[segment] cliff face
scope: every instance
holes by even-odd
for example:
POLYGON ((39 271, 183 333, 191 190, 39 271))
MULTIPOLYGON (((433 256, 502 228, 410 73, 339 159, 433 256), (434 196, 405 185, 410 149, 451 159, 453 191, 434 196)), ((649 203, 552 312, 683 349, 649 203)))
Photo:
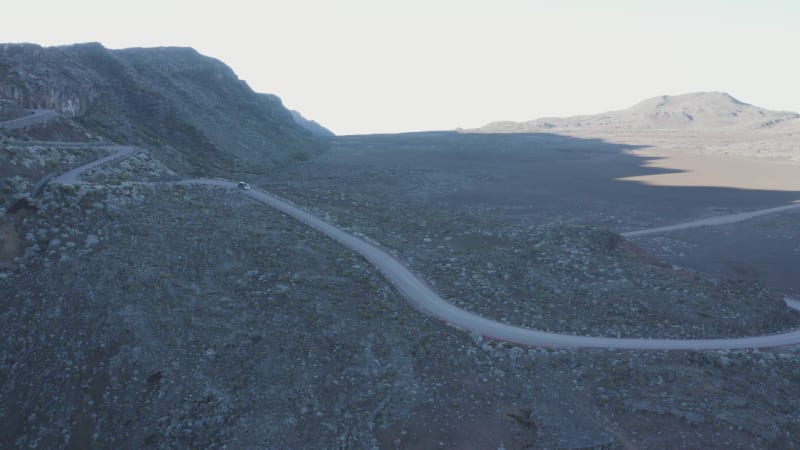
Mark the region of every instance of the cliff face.
MULTIPOLYGON (((47 49, 31 44, 5 44, 0 47, 0 99, 13 103, 21 107, 33 109, 52 109, 70 117, 74 117, 85 113, 88 107, 96 98, 98 94, 95 83, 91 76, 67 61, 68 55, 64 47, 57 49, 47 49)), ((71 50, 83 52, 92 51, 99 52, 105 50, 98 44, 87 44, 83 46, 74 46, 71 50)))
POLYGON ((210 174, 262 170, 303 158, 320 149, 322 144, 294 121, 277 96, 257 94, 227 66, 218 60, 204 56, 189 48, 164 48, 109 50, 97 43, 45 48, 30 44, 0 44, 0 99, 20 107, 32 109, 52 109, 73 120, 93 133, 116 141, 147 146, 168 164, 181 171, 210 174))

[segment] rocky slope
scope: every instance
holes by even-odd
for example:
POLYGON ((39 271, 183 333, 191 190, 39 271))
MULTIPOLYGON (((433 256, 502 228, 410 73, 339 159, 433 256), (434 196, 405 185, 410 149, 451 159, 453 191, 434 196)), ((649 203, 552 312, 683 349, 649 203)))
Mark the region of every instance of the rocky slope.
POLYGON ((306 119, 300 112, 294 110, 290 110, 294 121, 307 130, 315 136, 320 137, 331 137, 335 136, 335 134, 315 121, 306 119))
POLYGON ((26 112, 21 108, 14 102, 6 100, 0 100, 0 121, 4 121, 14 119, 23 116, 26 112))
POLYGON ((549 130, 595 129, 607 131, 616 130, 702 129, 726 128, 731 127, 753 129, 772 127, 783 122, 797 119, 800 115, 793 112, 771 111, 741 102, 726 93, 714 92, 700 92, 674 96, 665 95, 645 100, 627 109, 594 115, 577 116, 562 118, 545 118, 524 122, 493 122, 473 131, 490 133, 499 132, 527 132, 549 130))
POLYGON ((277 96, 257 94, 228 67, 218 60, 204 56, 189 48, 164 48, 109 50, 97 43, 45 48, 30 44, 2 44, 0 48, 0 99, 4 100, 4 110, 13 115, 14 108, 52 109, 86 130, 86 134, 112 139, 117 142, 143 145, 153 150, 156 156, 173 168, 184 172, 227 175, 231 171, 268 169, 298 159, 303 159, 320 149, 322 144, 295 121, 277 96))
MULTIPOLYGON (((790 448, 798 446, 798 353, 795 347, 763 352, 632 352, 526 349, 467 335, 417 313, 364 261, 302 225, 233 191, 141 182, 176 176, 143 153, 117 164, 100 167, 83 177, 91 184, 51 186, 33 206, 13 213, 20 252, 13 267, 0 267, 0 292, 9 292, 0 309, 0 411, 0 448, 70 449, 75 448, 509 448, 790 448)), ((558 327, 626 332, 625 321, 645 321, 655 334, 671 332, 673 318, 692 313, 695 293, 723 294, 738 314, 751 308, 737 299, 752 297, 754 286, 725 282, 712 286, 708 277, 637 262, 640 256, 625 251, 618 236, 581 226, 505 226, 496 214, 460 214, 416 207, 409 186, 423 190, 450 189, 458 177, 440 177, 396 167, 370 168, 371 179, 329 154, 276 172, 283 193, 357 233, 361 230, 391 247, 443 292, 471 301, 482 312, 488 299, 499 308, 492 313, 529 320, 523 309, 558 327), (604 307, 567 315, 525 304, 528 294, 579 312, 554 290, 575 290, 585 283, 589 272, 594 284, 614 290, 604 307), (672 317, 628 301, 621 294, 632 291, 649 282, 659 301, 673 305, 672 317), (504 302, 522 280, 530 290, 516 302, 504 302), (525 279, 545 268, 553 280, 525 279), (387 189, 363 190, 370 183, 387 189)), ((21 198, 42 170, 62 170, 94 154, 90 147, 21 145, 3 144, 4 191, 9 199, 21 198)), ((701 322, 709 330, 732 325, 710 309, 701 322)), ((779 330, 795 317, 779 317, 767 325, 779 330)), ((736 328, 747 334, 760 324, 742 323, 736 328)))

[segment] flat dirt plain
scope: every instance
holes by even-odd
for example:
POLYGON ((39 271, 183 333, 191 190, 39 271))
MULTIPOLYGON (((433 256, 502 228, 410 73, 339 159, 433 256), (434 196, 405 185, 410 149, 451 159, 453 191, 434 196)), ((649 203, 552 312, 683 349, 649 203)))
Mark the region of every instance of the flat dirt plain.
MULTIPOLYGON (((632 155, 646 159, 645 167, 661 170, 665 173, 631 176, 621 180, 668 188, 719 188, 737 191, 784 192, 787 204, 800 203, 800 128, 795 123, 786 123, 774 129, 763 129, 752 132, 709 130, 690 133, 671 131, 622 135, 605 135, 606 139, 626 142, 644 147, 631 151, 632 155)), ((788 212, 721 227, 703 228, 671 233, 639 240, 644 245, 678 265, 720 275, 761 280, 771 287, 793 296, 800 295, 800 234, 797 212, 788 212), (692 250, 675 252, 669 249, 683 246, 692 250)), ((697 191, 712 206, 718 197, 697 191)))

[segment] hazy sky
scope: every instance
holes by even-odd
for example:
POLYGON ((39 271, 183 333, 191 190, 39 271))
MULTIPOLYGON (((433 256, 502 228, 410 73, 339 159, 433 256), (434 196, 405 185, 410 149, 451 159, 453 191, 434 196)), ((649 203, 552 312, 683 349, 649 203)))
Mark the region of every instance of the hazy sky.
POLYGON ((257 91, 279 94, 285 104, 340 134, 477 127, 494 120, 527 120, 539 117, 592 113, 624 108, 650 96, 708 90, 725 91, 743 101, 767 108, 800 111, 800 0, 514 0, 292 1, 48 0, 26 1, 0 0, 0 42, 33 42, 45 45, 98 41, 109 47, 187 45, 227 63, 257 91))

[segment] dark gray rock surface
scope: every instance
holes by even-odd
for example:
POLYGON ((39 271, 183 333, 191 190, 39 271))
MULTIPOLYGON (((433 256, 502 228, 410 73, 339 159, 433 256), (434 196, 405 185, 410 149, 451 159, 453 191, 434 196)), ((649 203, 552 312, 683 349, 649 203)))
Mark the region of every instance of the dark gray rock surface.
POLYGON ((315 121, 307 119, 299 112, 294 110, 291 110, 292 117, 297 123, 307 130, 313 135, 317 137, 326 138, 335 136, 335 134, 315 121))
POLYGON ((227 66, 218 60, 202 55, 190 48, 160 48, 109 50, 98 44, 84 44, 55 47, 42 47, 31 44, 0 44, 0 99, 12 102, 21 108, 54 110, 95 134, 120 143, 145 144, 171 168, 184 172, 221 175, 240 170, 266 170, 318 152, 322 145, 295 121, 276 95, 258 95, 227 66))
MULTIPOLYGON (((86 176, 92 184, 53 186, 24 213, 10 217, 20 253, 0 274, 0 321, 0 446, 43 448, 599 448, 784 447, 797 444, 798 356, 794 348, 765 352, 627 352, 526 349, 470 336, 422 316, 405 304, 371 266, 313 231, 231 190, 140 183, 144 180, 168 181, 171 174, 147 156, 135 156, 116 167, 101 167, 86 176)), ((464 184, 465 176, 481 180, 489 174, 375 165, 377 160, 348 160, 340 149, 272 177, 283 194, 343 226, 376 239, 398 254, 437 288, 467 301, 489 299, 512 321, 530 305, 525 296, 503 296, 519 282, 502 276, 519 268, 548 269, 562 290, 581 287, 572 270, 585 262, 617 261, 627 281, 614 274, 618 292, 639 289, 633 280, 656 274, 664 287, 680 282, 691 292, 702 292, 710 279, 700 274, 686 278, 620 250, 616 234, 574 225, 535 225, 523 233, 503 216, 473 204, 456 212, 419 207, 464 184), (518 248, 539 252, 566 261, 540 265, 518 248), (354 162, 370 165, 373 175, 353 184, 354 162), (476 274, 452 279, 462 265, 476 274), (363 187, 379 180, 384 188, 363 192, 363 187)), ((44 165, 56 170, 89 153, 72 148, 18 150, 6 152, 21 172, 6 174, 12 197, 29 188, 27 169, 44 165)), ((604 334, 621 325, 615 308, 599 308, 582 315, 565 294, 544 316, 557 327, 580 329, 594 322, 604 334)), ((661 320, 642 310, 628 313, 624 323, 650 324, 658 333, 661 320)), ((764 291, 755 283, 721 283, 736 298, 764 291)), ((755 317, 759 307, 735 302, 732 312, 755 317)), ((724 318, 710 315, 701 320, 710 329, 728 325, 724 318)), ((696 309, 685 306, 672 313, 697 323, 696 309)), ((527 291, 538 300, 546 289, 532 285, 527 291)), ((676 304, 686 294, 671 292, 676 304)), ((778 329, 787 323, 766 323, 778 329)))

